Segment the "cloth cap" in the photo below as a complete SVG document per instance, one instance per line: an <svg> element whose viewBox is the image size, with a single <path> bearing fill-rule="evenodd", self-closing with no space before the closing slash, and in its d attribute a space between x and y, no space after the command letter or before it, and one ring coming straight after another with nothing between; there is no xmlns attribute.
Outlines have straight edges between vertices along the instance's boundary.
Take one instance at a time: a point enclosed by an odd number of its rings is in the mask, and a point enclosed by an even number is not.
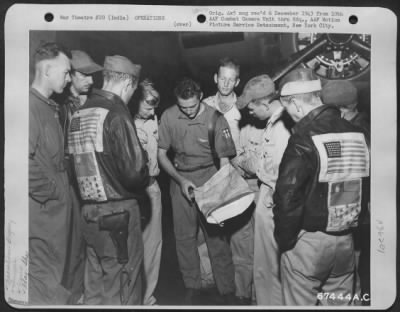
<svg viewBox="0 0 400 312"><path fill-rule="evenodd" d="M326 83L322 90L321 98L324 104L330 104L335 105L339 107L343 107L352 106L357 103L357 89L351 81L345 80L333 80Z"/></svg>
<svg viewBox="0 0 400 312"><path fill-rule="evenodd" d="M96 72L100 71L104 68L103 67L95 63L90 56L86 53L82 51L78 50L72 50L71 53L72 56L71 61L72 68L76 71L80 72L84 74L92 74Z"/></svg>
<svg viewBox="0 0 400 312"><path fill-rule="evenodd" d="M107 70L122 73L128 74L139 78L141 67L140 65L134 64L127 58L123 56L117 55L113 55L115 56L106 56L104 64L104 70Z"/></svg>
<svg viewBox="0 0 400 312"><path fill-rule="evenodd" d="M276 93L274 82L272 80L268 75L262 75L251 78L246 84L243 90L242 94L238 99L236 104L238 109L242 109L248 105L252 101L264 97L271 95L270 101L271 100L279 98L279 94Z"/></svg>
<svg viewBox="0 0 400 312"><path fill-rule="evenodd" d="M280 87L280 96L286 96L300 94L308 93L318 91L320 91L322 88L320 79L317 77L311 69L302 68L291 71L287 74L281 82Z"/></svg>

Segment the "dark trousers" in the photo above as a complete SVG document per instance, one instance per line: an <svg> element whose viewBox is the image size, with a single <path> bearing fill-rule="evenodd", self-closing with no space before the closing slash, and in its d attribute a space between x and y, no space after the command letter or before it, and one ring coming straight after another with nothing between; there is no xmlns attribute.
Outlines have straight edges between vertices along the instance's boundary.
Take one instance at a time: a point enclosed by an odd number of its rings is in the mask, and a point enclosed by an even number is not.
<svg viewBox="0 0 400 312"><path fill-rule="evenodd" d="M85 248L81 226L81 206L74 189L71 186L71 192L72 210L66 258L66 262L63 277L61 284L72 293L71 297L69 299L68 304L76 304L82 295L84 287L84 275L85 253Z"/></svg>
<svg viewBox="0 0 400 312"><path fill-rule="evenodd" d="M220 294L235 293L234 268L230 246L221 228L217 225L208 224L205 219L199 212L195 204L189 202L182 193L179 185L172 180L171 182L170 191L172 203L174 229L176 241L176 247L178 260L184 283L186 288L192 288L199 289L201 286L200 261L197 239L198 225L202 226L209 254L212 269L218 290ZM198 186L204 183L213 173L206 171L210 169L202 169L205 172L185 173L185 176Z"/></svg>

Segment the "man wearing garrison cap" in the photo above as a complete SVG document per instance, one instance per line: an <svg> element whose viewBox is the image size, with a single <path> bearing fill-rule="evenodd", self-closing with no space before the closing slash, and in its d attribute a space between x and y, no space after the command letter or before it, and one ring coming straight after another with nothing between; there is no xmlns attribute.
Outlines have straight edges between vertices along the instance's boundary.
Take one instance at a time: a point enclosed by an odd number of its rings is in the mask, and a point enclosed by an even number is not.
<svg viewBox="0 0 400 312"><path fill-rule="evenodd" d="M143 246L138 202L136 198L147 184L149 179L146 155L138 139L133 120L127 107L129 101L137 87L141 66L134 64L124 56L106 56L103 71L104 82L101 90L94 89L86 102L72 117L68 133L68 150L72 157L77 183L83 204L82 211L82 224L84 237L87 245L86 254L84 303L91 305L141 305L142 294L140 269L143 258Z"/></svg>
<svg viewBox="0 0 400 312"><path fill-rule="evenodd" d="M69 94L64 102L63 109L61 112L61 120L64 131L66 131L73 113L81 107L85 102L92 85L93 85L93 74L102 70L103 68L92 60L92 59L86 52L78 50L72 50L71 53L72 56L71 61L71 83L68 88Z"/></svg>
<svg viewBox="0 0 400 312"><path fill-rule="evenodd" d="M354 297L355 257L352 231L357 225L361 207L362 180L369 176L369 153L365 135L362 130L341 118L340 112L335 106L323 104L320 97L322 83L310 69L296 69L285 76L280 85L281 104L296 123L279 167L279 174L274 195L274 206L275 237L281 252L281 275L283 299L286 305L349 305Z"/></svg>
<svg viewBox="0 0 400 312"><path fill-rule="evenodd" d="M279 95L276 91L274 83L268 75L260 75L249 80L245 86L242 95L238 98L237 105L239 109L247 107L250 115L260 120L267 120L265 128L258 139L254 136L258 133L252 130L252 136L246 141L255 142L254 147L244 149L243 153L237 156L235 163L248 175L256 175L260 185L260 191L254 214L254 260L253 276L257 305L282 305L281 285L279 275L278 248L273 235L274 227L272 207L273 203L272 196L274 192L280 163L290 135L287 125L282 118L283 109L279 100Z"/></svg>

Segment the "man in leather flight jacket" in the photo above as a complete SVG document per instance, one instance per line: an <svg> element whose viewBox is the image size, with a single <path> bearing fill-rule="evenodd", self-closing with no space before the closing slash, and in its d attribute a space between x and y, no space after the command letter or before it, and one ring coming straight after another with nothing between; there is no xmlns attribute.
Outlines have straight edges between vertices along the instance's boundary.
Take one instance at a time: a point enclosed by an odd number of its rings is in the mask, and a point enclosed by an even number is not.
<svg viewBox="0 0 400 312"><path fill-rule="evenodd" d="M284 304L289 305L309 305L324 304L341 305L350 304L354 295L353 287L355 266L355 259L352 229L356 227L361 208L362 182L369 174L369 153L365 135L360 128L354 126L341 118L339 109L330 105L324 105L320 99L321 82L310 69L299 69L291 72L282 80L280 93L282 105L296 123L281 162L274 200L276 204L274 208L275 236L281 252L281 274ZM329 293L329 299L322 294Z"/></svg>
<svg viewBox="0 0 400 312"><path fill-rule="evenodd" d="M84 304L120 305L125 304L134 305L141 304L141 282L140 269L143 258L143 246L140 222L140 215L137 197L148 183L147 157L139 142L132 118L126 105L136 89L141 67L122 56L106 56L103 71L104 82L102 90L94 90L84 105L73 116L70 124L68 138L68 149L73 158L75 173L83 205L82 210L82 220L84 236L87 244L86 253ZM115 240L118 233L127 233L127 242ZM127 259L121 258L127 252L119 247L128 245ZM118 230L122 224L128 224L128 228ZM114 229L112 219L117 220ZM130 222L123 220L126 215Z"/></svg>
<svg viewBox="0 0 400 312"><path fill-rule="evenodd" d="M359 99L358 90L353 82L349 80L332 80L325 84L321 92L321 98L324 104L329 104L337 106L341 112L341 117L350 122L350 123L363 129L367 135L370 141L370 119L366 111L358 111ZM363 198L363 203L362 212L359 217L359 225L354 234L355 244L355 249L360 252L357 265L359 283L355 283L363 294L370 293L370 235L370 202L369 198L370 180L368 177L365 182L363 180L363 188L362 192ZM370 305L370 301L363 301L362 305Z"/></svg>

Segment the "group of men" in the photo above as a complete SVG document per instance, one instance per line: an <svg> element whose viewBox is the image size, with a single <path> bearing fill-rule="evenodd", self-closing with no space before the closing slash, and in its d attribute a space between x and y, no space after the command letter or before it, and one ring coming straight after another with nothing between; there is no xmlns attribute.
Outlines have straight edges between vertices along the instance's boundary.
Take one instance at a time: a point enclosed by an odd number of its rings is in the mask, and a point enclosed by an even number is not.
<svg viewBox="0 0 400 312"><path fill-rule="evenodd" d="M156 305L154 291L158 280L162 247L161 222L161 190L156 180L161 168L171 177L170 190L177 257L185 288L184 305L200 304L202 274L199 253L199 232L204 236L216 286L224 305L286 305L351 304L355 293L356 263L353 234L362 209L364 215L366 195L365 181L369 175L369 126L366 120L353 125L346 116L356 117L356 98L350 82L333 82L324 86L310 69L297 69L284 76L278 91L269 75L260 75L249 80L238 98L233 90L239 85L240 66L234 59L222 58L214 76L218 92L205 100L200 86L194 79L184 78L174 88L176 103L164 111L159 123L155 111L160 102L160 94L149 79L140 80L141 66L120 55L106 56L103 66L96 64L88 54L80 50L69 51L55 43L45 43L37 49L34 56L35 76L30 90L29 177L29 304ZM231 163L245 179L256 194L254 214L239 219L239 225L232 230L208 223L193 202L193 190L207 182L221 167ZM262 129L250 123L241 127L241 111L248 108L249 115L266 123ZM91 90L93 74L101 70L103 75L103 88ZM68 94L61 106L51 99L52 95L62 93L69 83ZM139 99L132 116L127 106L137 88ZM346 104L347 116L332 104ZM335 293L336 299L322 297L321 293ZM147 215L148 221L143 226L142 215Z"/></svg>

